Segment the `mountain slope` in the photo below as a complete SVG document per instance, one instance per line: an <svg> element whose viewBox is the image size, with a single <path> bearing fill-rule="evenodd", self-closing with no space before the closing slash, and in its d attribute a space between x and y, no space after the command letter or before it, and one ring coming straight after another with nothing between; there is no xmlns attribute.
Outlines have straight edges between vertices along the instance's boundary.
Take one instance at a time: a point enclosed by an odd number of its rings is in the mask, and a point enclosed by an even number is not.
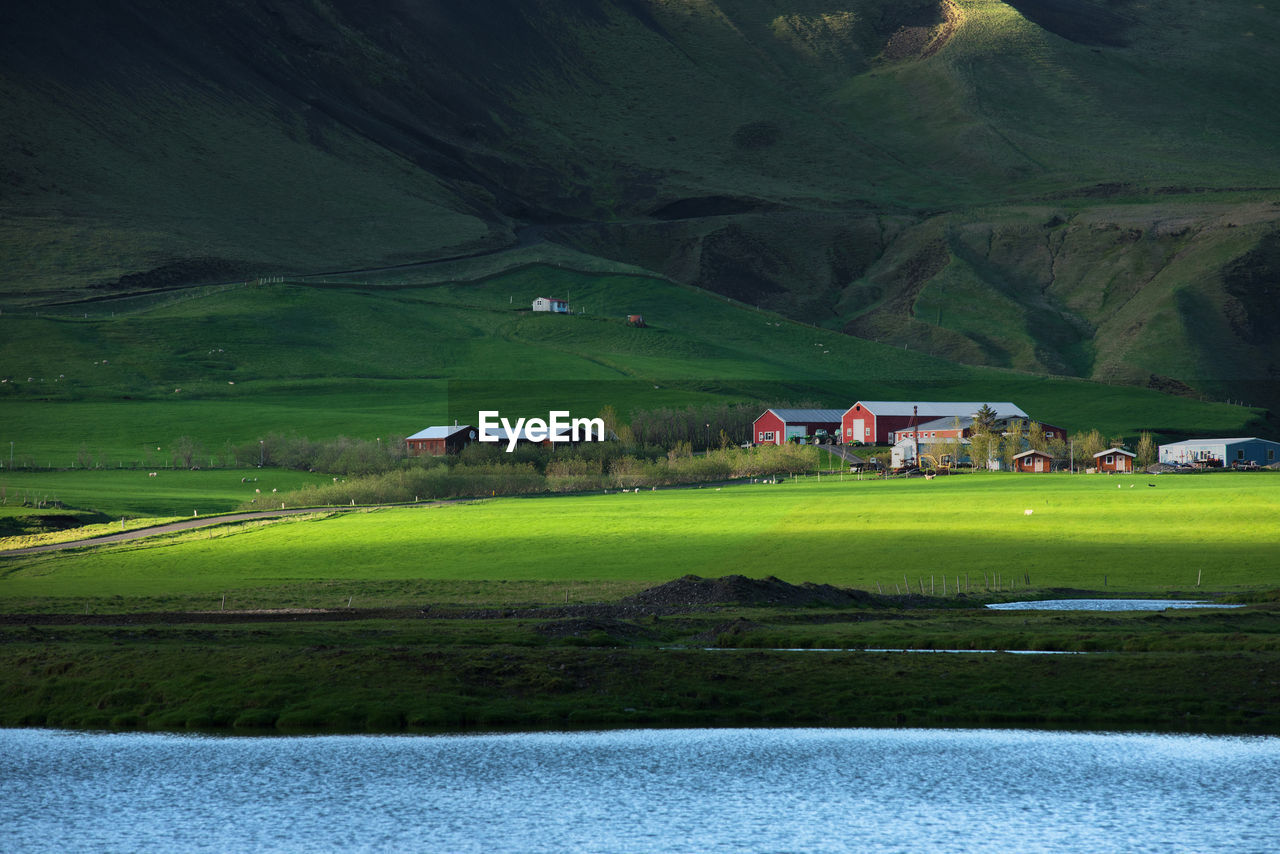
<svg viewBox="0 0 1280 854"><path fill-rule="evenodd" d="M546 238L817 323L963 361L1229 395L1280 406L1271 256L1280 222L1278 23L1260 4L1078 0L791 0L596 0L582 3L323 0L241 0L183 8L154 0L55 0L0 10L0 260L5 301L49 301L95 286L114 290L230 279L267 271L312 272L472 254Z"/></svg>

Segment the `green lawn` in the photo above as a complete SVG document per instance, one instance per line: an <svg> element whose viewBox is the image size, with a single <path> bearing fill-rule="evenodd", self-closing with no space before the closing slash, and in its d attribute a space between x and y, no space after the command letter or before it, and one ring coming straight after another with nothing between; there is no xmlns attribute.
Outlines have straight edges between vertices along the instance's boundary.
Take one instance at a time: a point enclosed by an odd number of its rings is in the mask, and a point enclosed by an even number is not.
<svg viewBox="0 0 1280 854"><path fill-rule="evenodd" d="M288 492L308 485L331 482L331 476L272 468L250 469L186 470L157 468L153 478L146 469L50 471L0 471L0 508L17 511L25 499L29 507L35 503L62 504L67 510L101 514L112 518L148 516L191 516L193 512L208 514L231 511L262 493Z"/></svg>
<svg viewBox="0 0 1280 854"><path fill-rule="evenodd" d="M971 475L931 480L860 481L832 476L765 485L487 501L474 504L355 513L321 520L281 522L218 538L204 532L152 545L129 544L73 553L6 559L0 566L0 608L38 599L212 595L228 589L252 592L278 604L317 604L307 597L336 583L368 585L369 592L409 589L415 581L500 581L607 582L643 587L690 573L708 577L737 573L892 592L905 581L941 594L943 577L974 590L993 585L1042 588L1065 587L1127 591L1193 590L1200 574L1207 592L1280 587L1280 532L1273 523L1280 508L1280 478L1269 475L1218 474L1202 476Z"/></svg>

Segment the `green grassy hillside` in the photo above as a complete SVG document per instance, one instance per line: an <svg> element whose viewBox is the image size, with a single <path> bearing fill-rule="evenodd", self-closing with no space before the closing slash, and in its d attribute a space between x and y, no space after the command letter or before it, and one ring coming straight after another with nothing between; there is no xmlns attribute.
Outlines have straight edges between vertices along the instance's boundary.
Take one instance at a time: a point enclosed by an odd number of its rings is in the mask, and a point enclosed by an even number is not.
<svg viewBox="0 0 1280 854"><path fill-rule="evenodd" d="M401 437L449 418L473 424L480 408L531 417L559 407L592 417L610 405L625 419L633 411L711 401L748 402L762 406L810 400L843 409L858 399L897 398L1014 400L1035 417L1071 429L1099 428L1109 436L1152 430L1167 436L1201 432L1245 433L1263 428L1260 411L1121 387L956 365L945 360L808 326L663 280L622 274L580 273L534 265L471 283L413 284L406 272L362 285L304 282L186 291L139 300L84 302L60 315L25 313L0 316L0 440L9 441L17 466L157 465L168 459L174 439L190 435L216 458L227 443L244 443L274 431L308 436ZM560 317L528 310L536 295L568 296L580 314ZM643 314L647 328L628 327L628 314Z"/></svg>
<svg viewBox="0 0 1280 854"><path fill-rule="evenodd" d="M1277 21L1263 3L1183 0L853 0L837 10L815 0L560 4L415 2L371 8L359 0L231 2L190 9L157 2L55 0L5 10L0 32L0 307L236 279L261 273L314 273L475 254L551 240L830 328L960 362L1078 376L1280 406L1280 318L1267 289L1278 271Z"/></svg>

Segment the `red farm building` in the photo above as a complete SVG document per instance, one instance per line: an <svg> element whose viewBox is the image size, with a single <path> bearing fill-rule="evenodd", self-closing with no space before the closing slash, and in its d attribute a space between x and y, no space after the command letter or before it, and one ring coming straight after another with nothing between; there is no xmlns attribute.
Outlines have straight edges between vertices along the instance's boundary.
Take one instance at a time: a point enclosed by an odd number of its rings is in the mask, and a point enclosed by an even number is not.
<svg viewBox="0 0 1280 854"><path fill-rule="evenodd" d="M1044 451L1032 449L1013 456L1013 471L1028 473L1046 473L1052 471L1052 456Z"/></svg>
<svg viewBox="0 0 1280 854"><path fill-rule="evenodd" d="M1133 461L1136 455L1131 452L1117 448L1111 448L1094 455L1095 467L1099 472L1118 473L1129 473L1133 471Z"/></svg>
<svg viewBox="0 0 1280 854"><path fill-rule="evenodd" d="M932 432L937 432L938 428L950 429L956 419L970 419L985 405L989 406L1002 422L1012 418L1030 419L1027 414L1011 402L867 401L859 401L843 413L841 419L841 440L847 444L891 444L905 436L899 431L912 427L922 431L924 423L937 422Z"/></svg>
<svg viewBox="0 0 1280 854"><path fill-rule="evenodd" d="M753 426L753 445L772 444L779 445L791 440L807 443L817 439L827 438L838 443L842 411L838 409L769 409L756 419Z"/></svg>
<svg viewBox="0 0 1280 854"><path fill-rule="evenodd" d="M458 452L477 437L476 431L472 426L455 424L454 426L431 426L406 438L408 453L412 455L428 455L441 456Z"/></svg>

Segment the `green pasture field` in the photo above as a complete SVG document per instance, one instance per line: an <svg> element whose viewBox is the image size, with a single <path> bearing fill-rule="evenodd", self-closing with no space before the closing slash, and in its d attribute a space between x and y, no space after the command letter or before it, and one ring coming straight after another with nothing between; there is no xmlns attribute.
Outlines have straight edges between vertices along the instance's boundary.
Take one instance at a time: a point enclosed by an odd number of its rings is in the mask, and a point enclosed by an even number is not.
<svg viewBox="0 0 1280 854"><path fill-rule="evenodd" d="M604 583L614 592L640 589L687 574L712 577L734 574L849 587L884 593L946 593L1077 588L1122 592L1185 591L1237 592L1280 587L1279 478L1267 473L1224 473L1195 476L1026 475L976 474L933 479L857 480L849 474L762 484L555 497L487 500L475 503L342 514L315 521L282 521L223 537L199 531L173 538L2 560L0 611L62 607L71 602L128 609L132 600L210 603L227 591L255 607L334 607L353 594L385 606L415 604L428 594L425 584L507 582L527 584L529 596L555 602Z"/></svg>
<svg viewBox="0 0 1280 854"><path fill-rule="evenodd" d="M592 417L610 405L624 418L633 411L720 401L766 406L805 401L843 408L858 399L1011 399L1034 417L1072 430L1097 428L1110 437L1151 430L1162 436L1257 433L1263 411L1160 394L1154 391L958 365L921 354L807 326L660 279L532 266L473 282L367 285L293 284L194 291L185 299L140 306L130 299L85 303L89 318L5 312L0 325L0 465L36 468L163 466L173 440L190 435L215 462L229 443L244 443L273 431L310 437L400 437L446 419L472 423L481 408L532 416L560 407ZM546 293L567 294L584 315L554 316L521 310ZM623 322L628 313L643 313L650 327L636 330Z"/></svg>
<svg viewBox="0 0 1280 854"><path fill-rule="evenodd" d="M17 509L22 501L60 504L67 511L97 514L112 518L154 516L186 516L227 512L263 493L293 491L314 483L332 482L327 475L273 468L194 470L157 468L151 470L127 469L37 471L0 471L0 508Z"/></svg>

